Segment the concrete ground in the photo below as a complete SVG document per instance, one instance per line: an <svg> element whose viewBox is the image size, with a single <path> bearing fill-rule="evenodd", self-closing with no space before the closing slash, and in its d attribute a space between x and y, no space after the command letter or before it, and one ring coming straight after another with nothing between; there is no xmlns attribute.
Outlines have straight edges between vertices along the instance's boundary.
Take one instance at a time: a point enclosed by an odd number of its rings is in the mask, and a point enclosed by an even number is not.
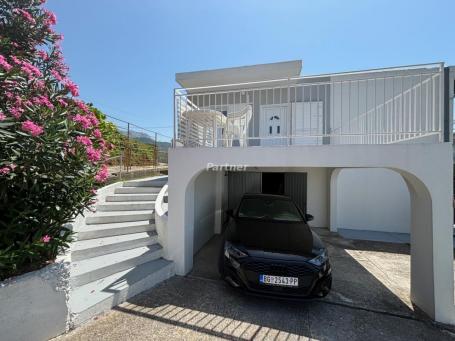
<svg viewBox="0 0 455 341"><path fill-rule="evenodd" d="M455 340L455 334L445 327L433 323L423 314L414 310L409 298L409 280L410 276L409 245L351 240L321 229L316 229L327 245L333 269L333 290L326 298L298 302L267 299L248 296L234 290L219 279L216 267L220 238L214 237L195 257L194 268L190 275L185 277L176 276L154 288L131 299L103 316L64 336L58 340L207 340L217 339L240 340L434 340Z"/></svg>

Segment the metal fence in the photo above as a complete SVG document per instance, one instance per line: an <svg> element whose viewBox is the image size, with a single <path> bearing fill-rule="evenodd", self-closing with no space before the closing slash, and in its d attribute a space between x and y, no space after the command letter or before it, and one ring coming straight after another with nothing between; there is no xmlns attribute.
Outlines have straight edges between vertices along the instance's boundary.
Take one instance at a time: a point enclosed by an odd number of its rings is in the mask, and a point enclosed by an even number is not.
<svg viewBox="0 0 455 341"><path fill-rule="evenodd" d="M239 146L314 144L384 144L410 141L419 138L427 137L432 142L439 142L443 140L444 123L443 110L443 81L444 63L430 64L303 77L268 81L194 88L175 89L174 136L177 146L233 147Z"/></svg>
<svg viewBox="0 0 455 341"><path fill-rule="evenodd" d="M130 178L136 176L144 176L162 173L167 173L168 165L168 149L171 145L172 138L157 132L117 118L106 114L108 122L113 124L118 133L114 133L112 138L115 146L111 152L108 162L109 172L112 178Z"/></svg>

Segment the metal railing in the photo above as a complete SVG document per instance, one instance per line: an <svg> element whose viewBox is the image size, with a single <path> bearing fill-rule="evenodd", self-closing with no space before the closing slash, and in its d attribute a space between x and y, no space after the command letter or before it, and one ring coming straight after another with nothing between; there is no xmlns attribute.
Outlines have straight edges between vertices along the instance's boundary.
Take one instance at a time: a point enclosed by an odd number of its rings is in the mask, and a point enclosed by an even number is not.
<svg viewBox="0 0 455 341"><path fill-rule="evenodd" d="M130 122L119 119L106 114L108 122L113 124L116 128L112 131L111 138L115 148L110 152L110 157L107 161L109 172L112 177L124 178L137 173L138 176L142 175L153 174L167 171L168 167L168 149L171 145L172 138L152 130L144 128Z"/></svg>
<svg viewBox="0 0 455 341"><path fill-rule="evenodd" d="M207 147L219 147L308 144L383 144L403 142L418 139L427 142L441 142L444 136L443 95L443 84L444 63L436 63L401 67L274 80L268 81L194 88L182 88L174 90L174 138L176 146Z"/></svg>

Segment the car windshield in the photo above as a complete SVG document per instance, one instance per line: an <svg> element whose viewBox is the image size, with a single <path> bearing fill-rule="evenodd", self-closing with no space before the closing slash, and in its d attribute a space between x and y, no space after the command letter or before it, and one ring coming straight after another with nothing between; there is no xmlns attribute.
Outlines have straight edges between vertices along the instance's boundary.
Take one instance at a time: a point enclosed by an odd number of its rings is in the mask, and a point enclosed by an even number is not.
<svg viewBox="0 0 455 341"><path fill-rule="evenodd" d="M238 217L242 218L265 219L284 221L303 221L303 220L295 204L289 200L265 198L246 198L242 200L238 213Z"/></svg>

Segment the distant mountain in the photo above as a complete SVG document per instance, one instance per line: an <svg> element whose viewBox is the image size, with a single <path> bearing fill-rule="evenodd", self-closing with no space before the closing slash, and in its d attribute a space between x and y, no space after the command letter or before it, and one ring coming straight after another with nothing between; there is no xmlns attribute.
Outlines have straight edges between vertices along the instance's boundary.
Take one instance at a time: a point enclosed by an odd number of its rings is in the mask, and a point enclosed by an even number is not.
<svg viewBox="0 0 455 341"><path fill-rule="evenodd" d="M135 130L130 130L130 139L146 144L153 145L155 145L155 140L151 136L151 135L143 132L133 131ZM171 146L171 142L161 141L157 141L156 146L157 144L158 150L158 161L161 162L167 163L167 158L168 150ZM126 131L121 131L121 132L124 136L128 136Z"/></svg>
<svg viewBox="0 0 455 341"><path fill-rule="evenodd" d="M147 144L154 145L155 141L151 134L130 130L130 138L137 141ZM157 144L158 148L162 149L166 149L170 147L172 143L163 141L159 141L159 134ZM127 136L127 132L122 130L121 133L126 136Z"/></svg>

